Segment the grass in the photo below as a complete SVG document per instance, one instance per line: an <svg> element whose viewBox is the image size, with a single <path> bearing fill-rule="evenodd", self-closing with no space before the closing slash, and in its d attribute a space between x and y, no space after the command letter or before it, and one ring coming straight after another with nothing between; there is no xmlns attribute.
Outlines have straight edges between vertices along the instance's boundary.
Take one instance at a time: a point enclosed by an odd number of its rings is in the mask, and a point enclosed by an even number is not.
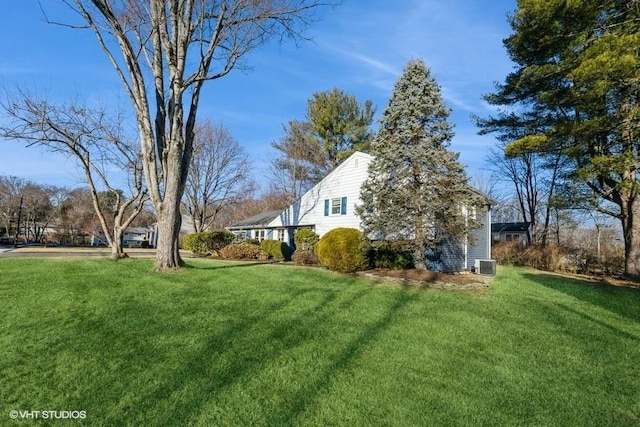
<svg viewBox="0 0 640 427"><path fill-rule="evenodd" d="M152 260L60 259L0 259L0 426L25 424L24 420L10 421L9 410L85 410L86 420L58 420L57 425L265 425L399 425L556 425L571 426L640 425L640 291L610 288L528 270L502 267L488 292L419 291L374 284L362 279L291 266L238 264L203 260L191 260L187 269L169 274L151 273Z"/></svg>

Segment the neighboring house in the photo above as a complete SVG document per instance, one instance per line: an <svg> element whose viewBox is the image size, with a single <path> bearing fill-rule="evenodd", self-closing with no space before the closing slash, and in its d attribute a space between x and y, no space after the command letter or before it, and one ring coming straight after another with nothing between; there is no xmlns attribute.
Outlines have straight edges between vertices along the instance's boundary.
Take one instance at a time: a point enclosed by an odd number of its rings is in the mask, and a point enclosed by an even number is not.
<svg viewBox="0 0 640 427"><path fill-rule="evenodd" d="M156 247L157 241L157 228L154 226L148 228L140 227L128 227L123 234L122 243L123 247L138 248L146 246L153 248ZM107 245L107 240L102 229L96 229L91 237L91 246L98 246Z"/></svg>
<svg viewBox="0 0 640 427"><path fill-rule="evenodd" d="M516 241L521 242L524 246L530 243L530 222L505 222L503 223L492 223L491 228L492 240L495 242L501 242L508 241L506 242Z"/></svg>
<svg viewBox="0 0 640 427"><path fill-rule="evenodd" d="M267 239L271 239L278 240L289 243L290 241L285 234L287 228L281 227L275 229L269 225L280 216L283 210L275 210L273 211L263 212L245 219L226 228L235 235L238 240L255 239L261 241Z"/></svg>
<svg viewBox="0 0 640 427"><path fill-rule="evenodd" d="M267 212L244 220L226 228L236 234L251 238L280 240L293 246L293 236L297 229L306 228L312 229L320 236L333 229L343 226L362 230L360 218L355 214L355 207L360 203L360 189L368 174L368 166L373 157L367 153L355 152L332 171L321 181L285 210ZM436 270L449 271L472 270L476 259L488 259L491 255L491 237L490 233L491 213L490 205L496 203L487 198L487 205L469 210L470 215L476 215L482 227L474 231L472 239L466 239L453 250L447 247L430 255L428 265ZM448 258L443 262L439 261Z"/></svg>

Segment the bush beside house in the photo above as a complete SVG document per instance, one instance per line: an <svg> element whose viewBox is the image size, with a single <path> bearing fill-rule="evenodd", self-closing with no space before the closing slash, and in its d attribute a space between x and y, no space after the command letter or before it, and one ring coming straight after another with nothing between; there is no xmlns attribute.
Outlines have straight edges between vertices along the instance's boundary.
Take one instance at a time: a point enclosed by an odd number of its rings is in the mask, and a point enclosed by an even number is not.
<svg viewBox="0 0 640 427"><path fill-rule="evenodd" d="M260 246L252 243L244 242L235 244L231 244L221 249L219 254L225 259L236 259L245 260L264 259L268 259L268 255L262 250Z"/></svg>
<svg viewBox="0 0 640 427"><path fill-rule="evenodd" d="M290 249L288 245L284 242L277 240L263 240L260 244L261 249L266 253L272 258L280 260L286 260L290 259Z"/></svg>
<svg viewBox="0 0 640 427"><path fill-rule="evenodd" d="M294 234L295 251L291 257L291 260L296 263L302 265L314 265L318 263L318 260L315 254L315 247L319 240L319 235L310 229L300 229Z"/></svg>
<svg viewBox="0 0 640 427"><path fill-rule="evenodd" d="M375 268L398 269L413 269L415 264L413 242L400 240L386 240L372 243L369 253L369 258L370 264Z"/></svg>
<svg viewBox="0 0 640 427"><path fill-rule="evenodd" d="M335 271L346 273L350 273L368 268L368 257L369 245L363 235L359 230L352 228L336 228L326 233L318 242L316 246L316 254L321 265Z"/></svg>

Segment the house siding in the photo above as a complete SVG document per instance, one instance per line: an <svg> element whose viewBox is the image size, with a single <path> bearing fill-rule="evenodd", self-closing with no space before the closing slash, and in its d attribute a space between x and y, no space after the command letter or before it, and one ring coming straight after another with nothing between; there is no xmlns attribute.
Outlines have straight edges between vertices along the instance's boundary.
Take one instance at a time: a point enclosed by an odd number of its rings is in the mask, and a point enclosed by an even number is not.
<svg viewBox="0 0 640 427"><path fill-rule="evenodd" d="M361 221L354 211L360 200L360 189L368 174L368 166L374 157L357 151L336 168L292 205L280 213L274 212L275 218L267 221L259 226L255 225L249 228L268 230L269 236L278 236L273 230L284 229L284 240L292 247L294 246L293 237L295 230L299 228L311 228L321 237L330 230L340 227L347 227L362 230ZM439 247L426 253L425 258L428 267L438 271L449 272L473 269L476 259L489 259L491 255L491 213L490 206L476 208L476 215L482 227L474 231L474 238L469 240L473 244L467 244L466 238L456 242L452 240L445 242Z"/></svg>
<svg viewBox="0 0 640 427"><path fill-rule="evenodd" d="M465 250L464 243L459 241L459 239L450 238L444 240L435 248L425 250L425 263L428 269L438 272L442 272L449 273L464 270L465 258Z"/></svg>
<svg viewBox="0 0 640 427"><path fill-rule="evenodd" d="M481 225L478 229L474 230L472 234L473 236L468 245L466 269L471 270L475 265L475 259L491 259L491 210L490 206L486 206L483 208L477 208L477 219Z"/></svg>
<svg viewBox="0 0 640 427"><path fill-rule="evenodd" d="M313 188L306 193L296 202L270 223L268 227L291 227L304 226L313 227L315 232L320 236L335 228L346 227L361 229L361 220L354 212L360 198L360 188L367 176L368 166L372 158L369 154L356 152L335 169ZM340 212L336 214L331 213L331 199L340 199Z"/></svg>

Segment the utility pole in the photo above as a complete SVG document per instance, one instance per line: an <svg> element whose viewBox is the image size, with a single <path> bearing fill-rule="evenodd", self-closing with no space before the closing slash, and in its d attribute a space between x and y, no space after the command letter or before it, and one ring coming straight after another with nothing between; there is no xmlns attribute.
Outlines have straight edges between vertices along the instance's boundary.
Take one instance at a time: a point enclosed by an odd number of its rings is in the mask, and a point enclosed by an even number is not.
<svg viewBox="0 0 640 427"><path fill-rule="evenodd" d="M18 248L18 239L20 232L20 228L21 220L23 205L23 196L21 196L18 214L17 222L16 233L14 241L14 248Z"/></svg>

